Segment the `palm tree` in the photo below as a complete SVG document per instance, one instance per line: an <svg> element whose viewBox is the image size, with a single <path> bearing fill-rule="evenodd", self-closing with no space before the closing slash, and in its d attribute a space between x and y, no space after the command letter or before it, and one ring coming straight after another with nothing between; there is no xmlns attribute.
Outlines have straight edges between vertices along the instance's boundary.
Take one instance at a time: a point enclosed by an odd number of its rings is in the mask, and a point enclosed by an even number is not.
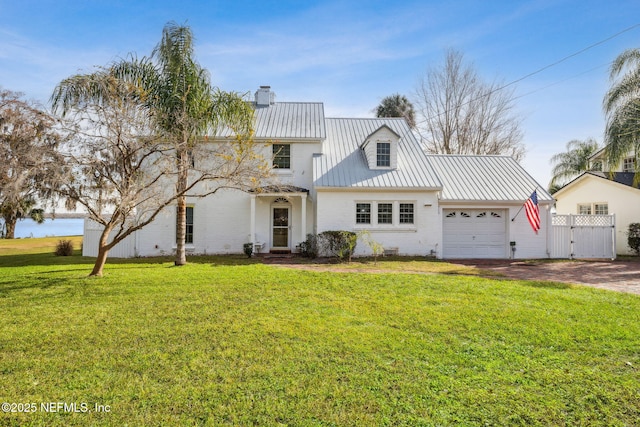
<svg viewBox="0 0 640 427"><path fill-rule="evenodd" d="M593 138L588 138L584 141L578 140L571 140L566 145L566 152L556 154L549 160L553 164L552 175L552 179L550 184L550 188L556 188L566 181L571 179L583 172L589 170L589 158L599 150L599 144Z"/></svg>
<svg viewBox="0 0 640 427"><path fill-rule="evenodd" d="M607 116L607 122L605 134L606 150L605 150L607 161L611 169L622 161L631 152L635 153L636 159L635 165L636 171L635 185L640 180L638 156L640 156L640 49L635 48L626 50L615 59L610 70L610 78L612 82L612 86L605 96L604 101L604 109Z"/></svg>
<svg viewBox="0 0 640 427"><path fill-rule="evenodd" d="M396 94L384 97L379 106L374 110L376 117L380 118L387 117L400 117L404 118L412 129L416 127L415 118L415 112L412 103L403 95Z"/></svg>
<svg viewBox="0 0 640 427"><path fill-rule="evenodd" d="M155 129L164 139L172 144L177 156L176 178L177 210L176 239L177 247L175 265L186 265L185 239L186 235L186 195L189 188L189 170L192 163L190 153L199 137L218 131L227 126L240 135L249 134L252 128L253 108L239 94L222 91L211 86L209 73L194 60L193 36L190 28L170 22L164 27L161 40L150 56L139 59L135 57L115 63L109 69L110 75L117 80L136 87L137 98L150 114ZM87 85L60 87L52 98L52 103L65 111L72 106L81 103L83 99L101 102L109 97L110 92L102 87Z"/></svg>
<svg viewBox="0 0 640 427"><path fill-rule="evenodd" d="M13 203L7 200L0 204L0 216L3 220L3 226L4 230L0 230L0 235L7 239L15 239L15 230L17 222L22 219L29 218L39 224L43 224L45 220L44 209L34 208L36 202L32 198L14 200Z"/></svg>

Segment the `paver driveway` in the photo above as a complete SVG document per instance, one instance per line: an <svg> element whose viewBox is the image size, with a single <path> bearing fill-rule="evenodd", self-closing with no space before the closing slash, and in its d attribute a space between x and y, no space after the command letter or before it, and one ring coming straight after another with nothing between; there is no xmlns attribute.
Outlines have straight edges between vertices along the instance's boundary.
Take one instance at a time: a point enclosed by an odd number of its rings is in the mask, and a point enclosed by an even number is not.
<svg viewBox="0 0 640 427"><path fill-rule="evenodd" d="M447 260L448 262L492 270L501 273L510 278L530 280L553 281L586 285L599 288L631 293L640 294L640 261L636 260L624 261L556 261L552 262L546 261L489 260Z"/></svg>

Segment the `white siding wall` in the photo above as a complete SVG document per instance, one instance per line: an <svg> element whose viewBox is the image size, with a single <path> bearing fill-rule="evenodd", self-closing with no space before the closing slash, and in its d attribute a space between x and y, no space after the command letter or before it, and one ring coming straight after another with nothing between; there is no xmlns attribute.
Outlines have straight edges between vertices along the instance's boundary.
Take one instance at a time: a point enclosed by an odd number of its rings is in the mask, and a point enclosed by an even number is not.
<svg viewBox="0 0 640 427"><path fill-rule="evenodd" d="M616 254L632 254L627 244L627 235L629 224L633 222L640 222L640 190L629 187L600 178L586 175L584 178L559 192L555 195L557 199L556 210L558 214L578 214L577 205L583 203L608 203L608 214L616 214Z"/></svg>
<svg viewBox="0 0 640 427"><path fill-rule="evenodd" d="M404 255L429 255L433 249L437 254L440 248L441 224L439 220L436 193L432 192L392 192L318 191L316 196L317 210L317 233L329 230L368 231L373 239L387 249L398 248L398 253ZM415 203L414 220L414 227L397 224L397 209L394 210L394 225L377 225L373 219L371 225L356 224L356 202L384 202ZM365 242L359 241L356 250L356 255L367 255L372 252ZM372 205L372 210L376 208Z"/></svg>

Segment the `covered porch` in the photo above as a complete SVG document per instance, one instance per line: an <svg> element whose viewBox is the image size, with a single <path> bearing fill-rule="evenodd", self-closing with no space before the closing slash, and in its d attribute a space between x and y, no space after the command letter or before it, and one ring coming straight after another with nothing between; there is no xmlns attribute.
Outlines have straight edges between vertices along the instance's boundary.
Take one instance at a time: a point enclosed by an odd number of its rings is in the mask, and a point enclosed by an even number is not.
<svg viewBox="0 0 640 427"><path fill-rule="evenodd" d="M281 253L292 253L300 243L306 240L311 218L309 218L311 211L307 204L311 202L308 189L289 185L282 186L266 186L253 190L250 194L250 240L253 245L253 252L257 254L266 252Z"/></svg>

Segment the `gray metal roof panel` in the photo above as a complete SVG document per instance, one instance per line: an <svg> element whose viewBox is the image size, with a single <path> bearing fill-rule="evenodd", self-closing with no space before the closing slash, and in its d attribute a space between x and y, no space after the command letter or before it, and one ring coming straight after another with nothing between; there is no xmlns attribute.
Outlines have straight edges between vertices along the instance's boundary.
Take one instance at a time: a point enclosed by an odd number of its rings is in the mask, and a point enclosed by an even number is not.
<svg viewBox="0 0 640 427"><path fill-rule="evenodd" d="M324 108L322 103L281 102L272 104L268 106L256 106L254 114L254 135L255 139L272 140L312 140L316 141L325 139L326 134L325 127ZM234 134L228 127L217 131L216 137L229 138Z"/></svg>
<svg viewBox="0 0 640 427"><path fill-rule="evenodd" d="M314 186L319 187L373 189L438 189L442 186L435 172L429 163L425 154L404 119L379 118L375 119L345 119L327 118L326 123L327 138L323 144L323 153L314 157ZM400 137L397 154L397 168L390 170L369 170L365 156L360 147L367 137L381 127L386 125Z"/></svg>
<svg viewBox="0 0 640 427"><path fill-rule="evenodd" d="M444 185L441 194L441 201L502 201L525 202L535 189L540 202L550 202L554 200L547 190L538 183L512 157L488 155L484 156L464 155L428 155L428 159Z"/></svg>
<svg viewBox="0 0 640 427"><path fill-rule="evenodd" d="M255 137L261 139L308 139L321 140L326 137L324 113L324 108L322 103L306 103L286 102L284 103L276 103L262 107L260 106L255 109Z"/></svg>

